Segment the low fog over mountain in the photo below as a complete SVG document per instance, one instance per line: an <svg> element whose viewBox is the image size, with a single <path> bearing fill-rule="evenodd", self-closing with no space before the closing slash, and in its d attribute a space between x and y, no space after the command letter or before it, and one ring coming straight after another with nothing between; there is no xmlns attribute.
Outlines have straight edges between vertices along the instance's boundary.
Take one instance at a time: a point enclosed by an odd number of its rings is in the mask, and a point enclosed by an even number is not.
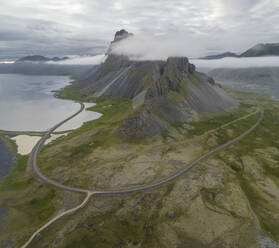
<svg viewBox="0 0 279 248"><path fill-rule="evenodd" d="M198 59L191 59L192 62L197 66L198 70L203 70L201 71L207 72L213 69L220 68L240 68L261 67L279 67L279 56L272 56L274 57L270 57L238 58L230 58L214 59L210 60Z"/></svg>

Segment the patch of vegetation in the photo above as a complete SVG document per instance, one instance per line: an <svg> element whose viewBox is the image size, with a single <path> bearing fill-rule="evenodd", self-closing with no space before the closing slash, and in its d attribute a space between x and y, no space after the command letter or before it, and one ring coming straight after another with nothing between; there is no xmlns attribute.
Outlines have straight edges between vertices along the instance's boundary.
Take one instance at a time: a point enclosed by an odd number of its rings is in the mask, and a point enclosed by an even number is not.
<svg viewBox="0 0 279 248"><path fill-rule="evenodd" d="M242 189L245 193L253 209L259 220L262 227L266 232L273 240L279 240L279 222L270 215L270 212L274 212L275 209L272 206L267 200L263 198L251 181L246 177L247 178L241 178L240 180Z"/></svg>
<svg viewBox="0 0 279 248"><path fill-rule="evenodd" d="M19 179L22 175L26 169L28 158L28 156L25 156L17 155L17 163L11 170L8 175L3 178L0 182L0 193L1 191L5 191L16 190L21 189L29 185L32 181L30 178L26 179L23 177L23 179L19 180Z"/></svg>
<svg viewBox="0 0 279 248"><path fill-rule="evenodd" d="M163 138L165 142L168 138L170 138L174 140L175 140L175 137L170 134L172 133L168 130L166 129L162 131L161 135Z"/></svg>
<svg viewBox="0 0 279 248"><path fill-rule="evenodd" d="M126 215L124 220L119 221L119 220L114 213L106 215L104 223L102 227L95 230L94 235L89 231L81 230L84 233L81 237L78 233L79 238L71 240L65 247L101 247L99 248L105 247L109 248L118 245L122 246L127 245L129 241L134 245L140 244L144 238L145 234L145 222L149 220L142 218L138 218L136 219L132 216ZM102 218L96 218L95 223L102 223Z"/></svg>
<svg viewBox="0 0 279 248"><path fill-rule="evenodd" d="M87 109L93 111L103 114L99 119L92 121L87 122L80 128L72 132L70 135L66 136L67 139L72 137L88 131L99 131L99 133L95 133L94 140L96 140L96 136L102 136L102 138L109 136L108 133L112 134L121 124L122 120L130 114L132 110L131 101L119 98L114 98L112 99L108 99L98 102L97 105ZM104 143L100 141L99 144Z"/></svg>
<svg viewBox="0 0 279 248"><path fill-rule="evenodd" d="M4 217L3 222L5 224L1 230L1 238L9 236L15 247L20 247L30 234L35 231L38 227L43 225L47 219L49 219L54 213L56 204L54 204L58 197L56 189L51 189L46 185L39 182L34 174L26 171L28 162L28 156L17 155L17 163L11 170L7 176L0 181L0 208L5 208L10 210Z"/></svg>
<svg viewBox="0 0 279 248"><path fill-rule="evenodd" d="M53 215L54 211L54 207L52 204L52 200L55 198L56 194L55 190L51 189L53 190L48 190L43 196L39 195L38 196L33 198L27 203L27 207L32 209L35 213L33 217L40 220L40 221L44 221L48 219L50 217L49 216Z"/></svg>
<svg viewBox="0 0 279 248"><path fill-rule="evenodd" d="M259 119L260 113L257 113L249 117L234 124L230 125L229 129L232 131L233 135L233 137L230 136L228 132L228 128L224 127L216 130L215 135L216 135L218 144L223 144L225 143L234 137L236 137L242 134L243 133L256 123L257 120ZM250 133L252 134L248 134L248 135L245 139L250 136L254 136L254 133Z"/></svg>
<svg viewBox="0 0 279 248"><path fill-rule="evenodd" d="M152 71L150 71L147 73L146 74L143 79L144 84L144 88L147 89L151 87L154 82L154 79L152 77Z"/></svg>
<svg viewBox="0 0 279 248"><path fill-rule="evenodd" d="M279 143L276 141L279 136L279 130L277 126L279 119L279 107L278 103L273 102L269 99L261 98L262 108L264 108L264 118L258 127L251 133L235 144L225 149L227 153L235 159L231 161L227 161L228 159L216 154L215 158L221 160L235 171L241 187L249 201L252 208L257 216L264 231L273 239L277 241L279 240L279 226L278 218L274 217L278 212L278 208L272 200L272 194L270 194L268 198L265 192L260 188L255 179L251 176L250 172L244 169L244 165L240 163L236 160L248 155L255 158L257 162L264 172L264 174L260 173L263 178L268 177L279 186L279 173L278 166L275 165L275 162L271 165L269 160L265 160L269 148L274 148L279 149ZM237 136L242 133L254 124L259 117L259 113L258 113L230 126L234 136ZM225 129L223 130L216 130L215 133L219 144L226 142L229 138L228 134ZM278 161L277 155L270 155L274 161ZM243 97L249 98L249 94L243 94ZM257 150L263 151L262 153L254 152ZM259 96L253 94L253 97L257 98Z"/></svg>
<svg viewBox="0 0 279 248"><path fill-rule="evenodd" d="M241 104L238 108L225 113L218 114L212 115L203 115L198 119L200 120L192 122L189 124L195 128L191 130L188 132L192 135L201 135L204 133L214 129L219 128L223 125L230 122L235 121L235 120L248 114L247 110L252 108L253 106L254 105Z"/></svg>
<svg viewBox="0 0 279 248"><path fill-rule="evenodd" d="M252 152L256 149L262 149L268 147L274 147L279 148L279 144L274 137L279 137L279 133L278 126L277 124L279 120L279 116L275 114L279 109L274 108L276 109L270 110L272 109L265 108L264 118L263 119L260 125L250 134L240 141L239 142L239 146L235 148L239 155L245 155ZM245 126L251 125L254 120L249 118L250 121L247 120L247 123L245 123ZM239 129L242 127L238 127Z"/></svg>
<svg viewBox="0 0 279 248"><path fill-rule="evenodd" d="M272 166L266 161L262 159L261 158L261 163L266 175L271 178L273 179L273 180L277 185L279 188L279 165L276 167ZM278 161L279 163L279 160L277 160Z"/></svg>
<svg viewBox="0 0 279 248"><path fill-rule="evenodd" d="M112 98L108 99L104 97L98 100L96 105L92 107L88 108L88 110L97 112L103 114L99 119L87 122L83 124L83 126L76 130L74 130L69 134L60 138L59 140L64 141L70 140L72 138L90 131L90 135L94 135L94 140L90 141L87 145L91 146L93 149L106 143L106 138L112 138L113 133L120 125L122 120L131 113L132 110L131 101L126 99L118 98ZM52 146L58 143L54 141L52 144L45 146L44 149ZM80 150L86 150L85 144L81 144Z"/></svg>
<svg viewBox="0 0 279 248"><path fill-rule="evenodd" d="M79 81L74 81L69 85L67 86L57 93L57 95L59 98L66 99L70 99L78 101L82 101L86 102L86 101L90 102L92 99L92 93L90 92L86 89L78 89Z"/></svg>
<svg viewBox="0 0 279 248"><path fill-rule="evenodd" d="M113 145L122 143L125 138L119 134L119 128L121 125L123 119L129 115L132 111L131 101L119 98L112 98L108 99L104 97L98 100L97 105L89 108L89 110L98 112L103 114L99 119L87 122L80 128L71 132L66 136L60 137L59 139L44 147L38 158L38 163L43 173L47 175L51 174L53 169L60 167L66 168L72 165L76 168L83 165L87 157L98 148L106 149ZM51 155L51 154L59 152L59 156L55 155L56 156Z"/></svg>
<svg viewBox="0 0 279 248"><path fill-rule="evenodd" d="M89 248L94 247L102 248L121 247L140 247L144 248L157 247L164 247L161 239L156 231L157 226L169 220L169 217L158 215L162 207L162 202L155 199L161 198L164 193L156 191L148 194L133 195L121 197L113 197L109 198L107 203L110 207L106 210L102 210L101 212L96 211L90 207L83 209L88 217L85 219L80 219L81 214L78 213L68 218L62 223L58 223L58 231L60 228L61 224L67 225L74 222L80 222L72 232L67 234L67 238L61 240L58 247L68 248L73 247ZM35 248L40 247L48 241L47 237L52 236L56 232L51 229L47 231L47 235L44 235L40 241L33 241L33 247ZM135 197L139 199L132 211L129 208L130 203L134 201ZM103 200L103 197L98 197L93 200L98 202Z"/></svg>

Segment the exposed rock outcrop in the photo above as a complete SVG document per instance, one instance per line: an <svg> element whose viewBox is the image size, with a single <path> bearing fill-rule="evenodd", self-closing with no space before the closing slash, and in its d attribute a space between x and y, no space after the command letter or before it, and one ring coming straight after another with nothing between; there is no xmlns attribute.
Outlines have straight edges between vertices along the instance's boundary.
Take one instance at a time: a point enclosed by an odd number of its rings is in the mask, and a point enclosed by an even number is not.
<svg viewBox="0 0 279 248"><path fill-rule="evenodd" d="M133 35L133 34L126 31L127 30L122 29L122 30L116 32L114 39L113 43L114 42L115 42L126 38Z"/></svg>

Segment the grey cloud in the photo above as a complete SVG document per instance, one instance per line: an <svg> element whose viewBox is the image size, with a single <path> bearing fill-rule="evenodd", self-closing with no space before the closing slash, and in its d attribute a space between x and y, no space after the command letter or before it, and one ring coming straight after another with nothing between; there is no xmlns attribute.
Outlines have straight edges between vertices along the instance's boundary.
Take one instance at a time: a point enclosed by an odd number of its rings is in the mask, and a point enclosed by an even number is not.
<svg viewBox="0 0 279 248"><path fill-rule="evenodd" d="M231 50L235 52L242 51L258 42L279 42L279 5L278 0L168 0L105 0L101 1L97 0L33 0L11 1L0 0L1 11L0 20L0 48L5 47L6 53L20 51L25 48L26 52L36 51L42 53L48 52L55 53L83 53L95 51L105 51L105 47L113 37L115 31L119 29L124 28L142 37L147 36L151 37L162 34L167 34L170 41L173 36L173 44L177 37L185 40L179 40L179 46L183 46L183 42L188 45L193 40L202 47L197 53L209 53L213 49L220 51Z"/></svg>
<svg viewBox="0 0 279 248"><path fill-rule="evenodd" d="M19 41L28 39L28 35L22 32L17 31L17 32L10 31L0 30L0 42L3 41Z"/></svg>

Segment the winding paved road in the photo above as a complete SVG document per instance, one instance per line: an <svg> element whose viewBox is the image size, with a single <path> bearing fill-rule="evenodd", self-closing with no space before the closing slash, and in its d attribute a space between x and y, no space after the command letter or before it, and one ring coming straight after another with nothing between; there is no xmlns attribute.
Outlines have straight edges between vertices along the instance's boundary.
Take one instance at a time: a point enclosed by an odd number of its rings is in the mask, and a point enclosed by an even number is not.
<svg viewBox="0 0 279 248"><path fill-rule="evenodd" d="M260 116L256 123L251 127L239 136L224 144L219 146L208 152L203 155L194 161L189 165L175 174L156 183L130 189L116 190L99 191L89 190L78 188L66 186L58 183L47 178L42 174L37 166L36 160L37 156L48 137L57 128L83 111L84 107L84 103L80 103L81 107L79 111L74 114L63 121L59 123L52 128L48 130L38 143L36 145L31 154L31 160L33 167L39 178L48 183L56 187L66 190L75 192L86 193L86 197L81 204L73 208L59 214L49 221L44 225L35 231L26 243L21 248L26 248L38 234L49 226L54 222L60 218L68 214L72 213L85 206L85 205L89 200L92 195L97 194L109 195L124 194L133 193L153 189L168 183L174 180L183 174L188 171L196 165L203 159L216 152L221 150L238 141L250 133L259 125L263 118L264 112L265 111L261 110Z"/></svg>
<svg viewBox="0 0 279 248"><path fill-rule="evenodd" d="M74 192L87 193L104 195L108 195L125 194L139 192L156 188L163 185L173 181L177 178L197 165L200 161L214 153L223 149L240 140L244 137L249 134L259 125L263 118L264 114L263 108L260 113L260 116L256 123L251 127L239 136L231 140L226 143L215 148L199 157L186 167L179 171L175 174L171 176L152 184L127 189L115 190L93 190L74 187L63 185L48 178L43 175L40 171L37 165L37 156L43 146L49 135L53 132L60 126L80 113L84 108L84 104L80 102L81 106L79 111L74 114L63 121L59 123L47 131L41 139L36 145L31 155L31 160L34 170L40 179L58 188Z"/></svg>

